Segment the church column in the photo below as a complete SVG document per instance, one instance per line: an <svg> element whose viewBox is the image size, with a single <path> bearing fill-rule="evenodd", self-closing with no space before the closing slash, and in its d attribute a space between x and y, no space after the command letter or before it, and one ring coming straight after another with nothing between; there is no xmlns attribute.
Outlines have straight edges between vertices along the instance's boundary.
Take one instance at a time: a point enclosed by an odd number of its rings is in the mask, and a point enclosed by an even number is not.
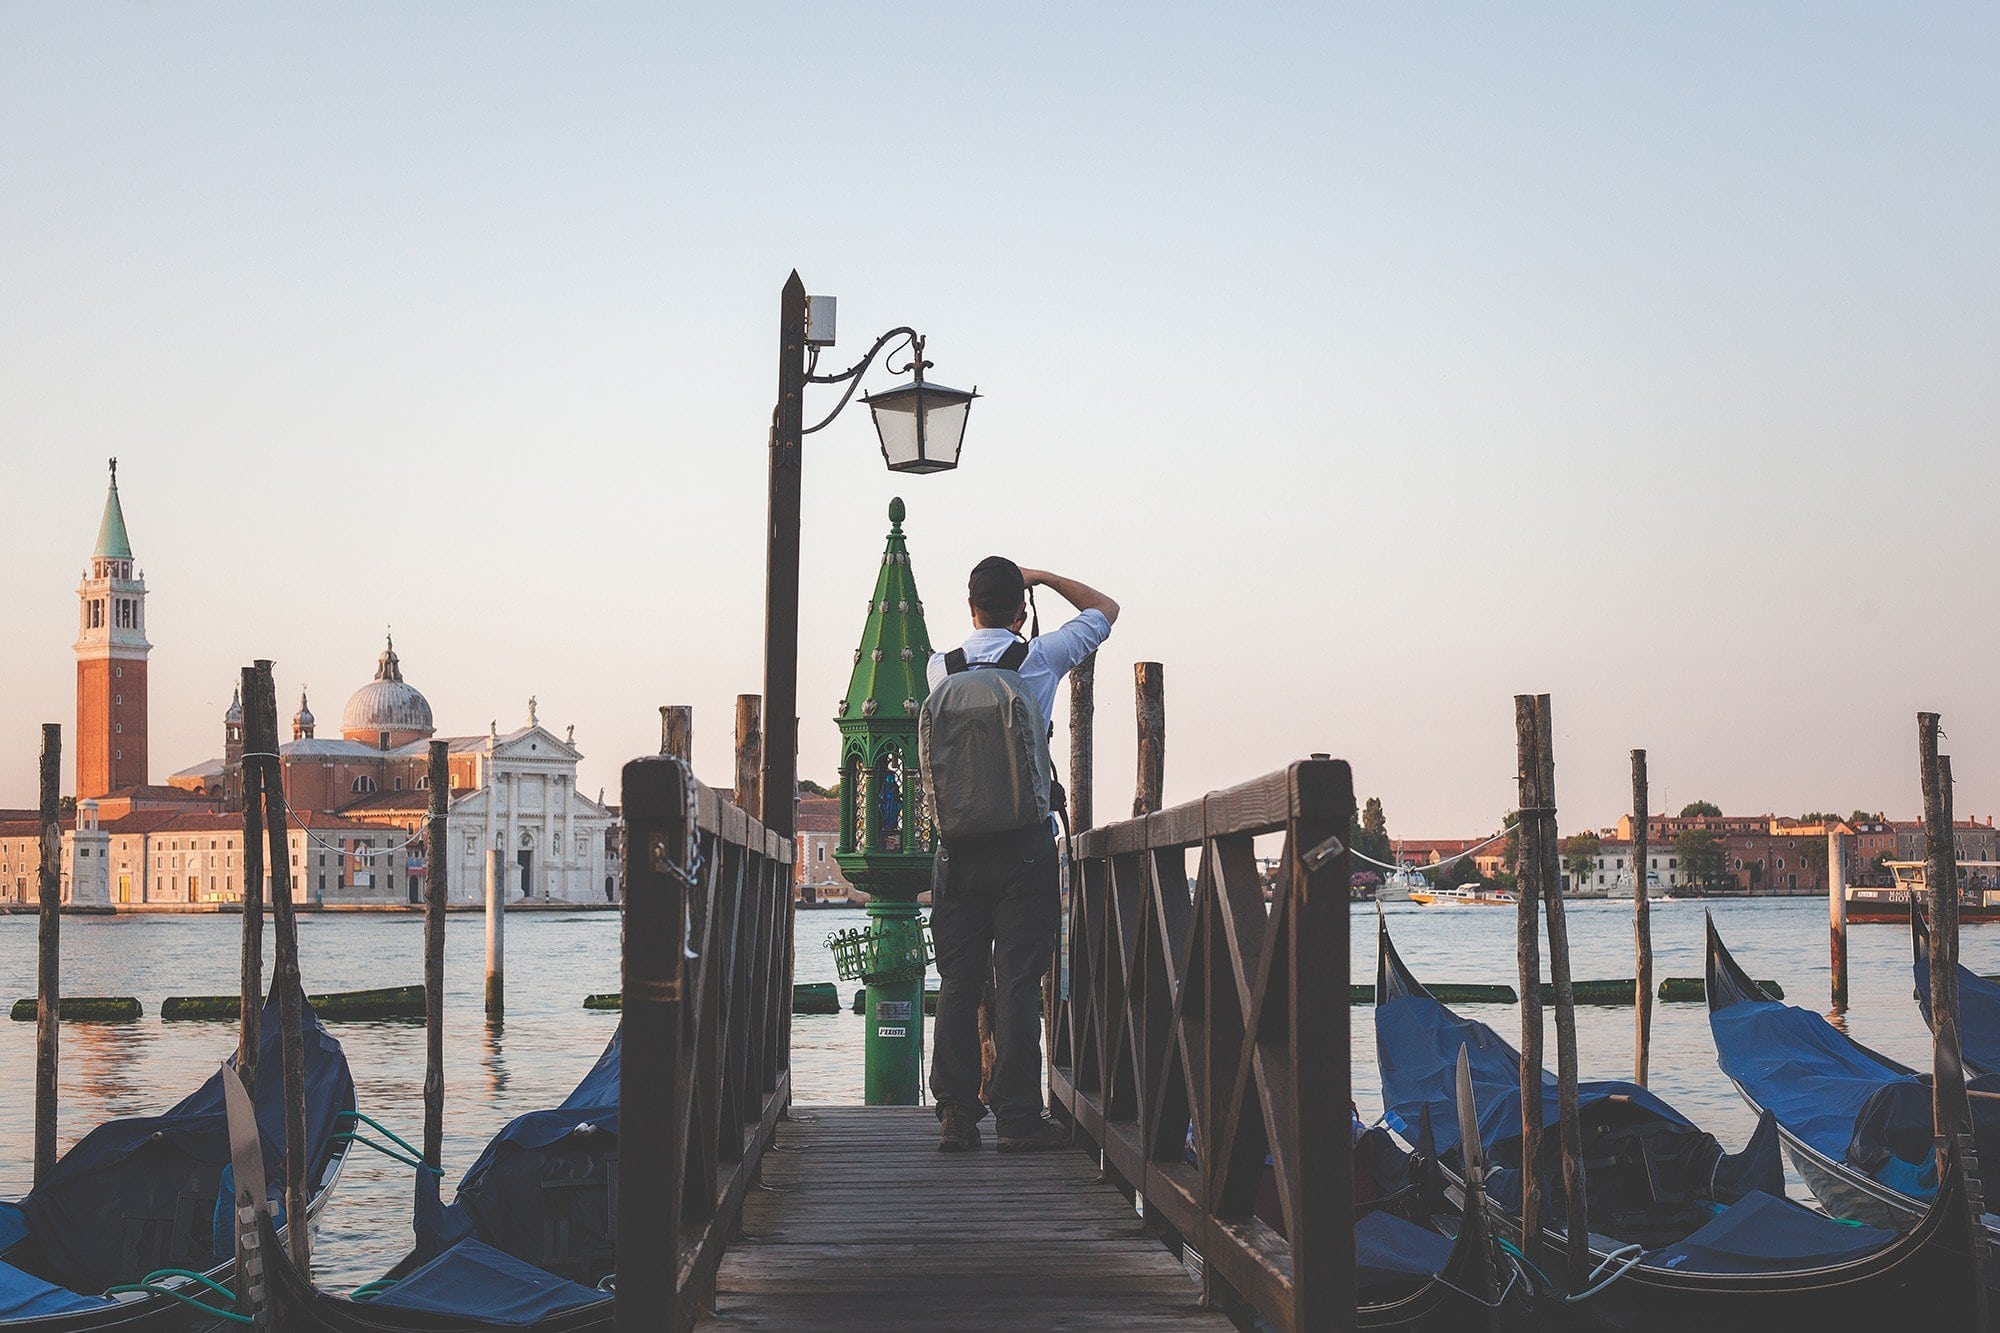
<svg viewBox="0 0 2000 1333"><path fill-rule="evenodd" d="M542 842L547 858L545 869L539 867L542 884L550 889L550 896L555 896L555 890L560 882L559 872L562 850L557 844L557 829L554 802L558 790L555 778L551 775L544 775L542 783ZM559 877L553 884L550 879L552 873Z"/></svg>
<svg viewBox="0 0 2000 1333"><path fill-rule="evenodd" d="M502 848L503 868L510 880L517 881L516 865L519 847L518 820L518 774L509 772L503 776L506 799L505 826L505 838Z"/></svg>
<svg viewBox="0 0 2000 1333"><path fill-rule="evenodd" d="M564 863L567 868L564 878L563 896L572 899L580 897L577 886L577 872L584 860L577 853L574 838L574 795L571 787L573 779L565 778L560 781L559 793L562 799L562 832L564 848Z"/></svg>

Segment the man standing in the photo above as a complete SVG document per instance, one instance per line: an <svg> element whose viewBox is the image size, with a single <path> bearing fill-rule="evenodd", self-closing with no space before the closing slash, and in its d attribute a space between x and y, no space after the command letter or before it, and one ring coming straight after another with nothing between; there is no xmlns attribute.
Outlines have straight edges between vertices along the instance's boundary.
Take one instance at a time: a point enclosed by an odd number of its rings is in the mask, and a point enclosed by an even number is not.
<svg viewBox="0 0 2000 1333"><path fill-rule="evenodd" d="M991 1097L1001 1151L1040 1151L1065 1144L1067 1134L1047 1117L1042 1095L1039 996L1057 938L1060 913L1059 868L1049 801L1048 737L1059 681L1107 638L1120 610L1116 602L1082 583L994 556L979 562L970 575L968 600L975 629L958 650L932 655L927 668L931 692L923 711L920 750L939 835L931 920L935 956L941 978L930 1086L941 1123L940 1152L977 1149L983 1117L978 1009L986 977L995 979ZM1018 634L1028 619L1027 589L1047 586L1079 609L1077 616L1047 634L1024 642Z"/></svg>

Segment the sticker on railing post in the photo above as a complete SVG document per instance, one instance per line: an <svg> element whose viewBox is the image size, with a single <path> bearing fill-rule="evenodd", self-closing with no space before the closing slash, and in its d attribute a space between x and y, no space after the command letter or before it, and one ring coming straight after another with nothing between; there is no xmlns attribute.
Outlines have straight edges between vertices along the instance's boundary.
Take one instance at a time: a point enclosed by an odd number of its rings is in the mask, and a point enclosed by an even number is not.
<svg viewBox="0 0 2000 1333"><path fill-rule="evenodd" d="M907 1036L907 1029L902 1026L878 1026L877 1036L881 1038L902 1038Z"/></svg>
<svg viewBox="0 0 2000 1333"><path fill-rule="evenodd" d="M878 1020L890 1022L906 1022L912 1019L913 1001L900 1001L878 1000L875 1007L875 1015Z"/></svg>

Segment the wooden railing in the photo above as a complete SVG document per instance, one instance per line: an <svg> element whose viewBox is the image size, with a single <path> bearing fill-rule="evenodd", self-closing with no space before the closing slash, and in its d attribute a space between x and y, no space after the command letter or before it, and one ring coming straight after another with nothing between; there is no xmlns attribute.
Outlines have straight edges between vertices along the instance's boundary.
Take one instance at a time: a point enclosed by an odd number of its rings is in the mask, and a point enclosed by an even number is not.
<svg viewBox="0 0 2000 1333"><path fill-rule="evenodd" d="M1354 809L1351 775L1344 761L1312 760L1170 810L1082 833L1075 841L1065 983L1056 984L1050 1031L1051 1084L1058 1105L1101 1150L1108 1175L1143 1200L1145 1215L1169 1244L1200 1255L1205 1301L1220 1308L1247 1305L1282 1330L1347 1327L1355 1309L1350 1135L1348 834ZM1253 840L1282 833L1282 858L1268 906ZM1274 1186L1282 1232L1256 1215L1267 1181Z"/></svg>
<svg viewBox="0 0 2000 1333"><path fill-rule="evenodd" d="M627 842L623 958L623 1035L620 1094L616 1327L621 1332L689 1328L698 1306L712 1297L715 1273L776 1124L790 1103L789 1051L793 910L791 865L794 846L694 779L682 761L661 755L632 761L624 769L622 798Z"/></svg>

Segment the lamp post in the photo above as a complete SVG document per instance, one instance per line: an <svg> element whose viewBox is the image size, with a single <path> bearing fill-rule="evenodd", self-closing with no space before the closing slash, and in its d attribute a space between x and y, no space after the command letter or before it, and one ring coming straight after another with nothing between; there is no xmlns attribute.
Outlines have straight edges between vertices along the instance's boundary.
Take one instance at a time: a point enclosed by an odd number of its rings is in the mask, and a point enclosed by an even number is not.
<svg viewBox="0 0 2000 1333"><path fill-rule="evenodd" d="M759 816L765 826L790 839L796 833L798 620L803 437L829 425L852 399L869 367L886 347L908 352L911 361L892 373L910 372L912 382L866 396L889 471L923 473L955 469L971 400L979 395L925 381L924 337L905 326L879 336L863 358L843 372L816 374L818 351L834 344L835 301L828 297L810 297L795 270L781 293L778 394L770 437L769 508L764 698L766 727ZM834 409L814 425L805 425L804 396L808 384L847 385Z"/></svg>

